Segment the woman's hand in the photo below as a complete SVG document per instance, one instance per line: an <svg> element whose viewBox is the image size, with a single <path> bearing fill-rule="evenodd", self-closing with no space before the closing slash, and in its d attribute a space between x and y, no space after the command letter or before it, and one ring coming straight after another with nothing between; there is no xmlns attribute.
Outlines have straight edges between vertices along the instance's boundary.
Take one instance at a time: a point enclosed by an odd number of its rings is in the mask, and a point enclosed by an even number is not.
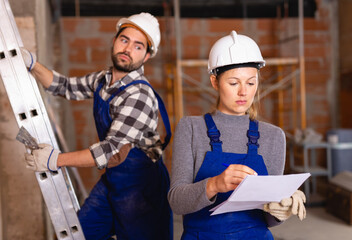
<svg viewBox="0 0 352 240"><path fill-rule="evenodd" d="M210 199L214 197L217 193L222 192L227 192L236 189L236 188L242 181L247 175L257 175L257 173L252 169L244 165L236 164L231 164L219 175L216 176L209 179L207 183L206 190L208 199Z"/></svg>

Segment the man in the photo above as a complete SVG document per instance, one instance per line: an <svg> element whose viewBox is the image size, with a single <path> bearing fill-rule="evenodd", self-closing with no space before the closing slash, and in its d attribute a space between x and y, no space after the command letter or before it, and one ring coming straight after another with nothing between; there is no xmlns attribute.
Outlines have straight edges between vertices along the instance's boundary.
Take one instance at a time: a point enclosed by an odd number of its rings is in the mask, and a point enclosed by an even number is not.
<svg viewBox="0 0 352 240"><path fill-rule="evenodd" d="M162 151L166 146L171 133L166 112L161 111L168 135L163 145L160 140L160 136L157 131L158 111L164 109L162 102L148 83L143 74L143 65L150 57L154 57L157 52L160 41L160 33L159 24L156 18L148 13L141 13L120 19L116 26L117 33L114 39L111 54L113 66L107 70L89 74L83 77L76 77L68 78L46 68L35 60L35 55L22 48L22 53L26 65L32 74L51 94L65 97L70 100L80 100L94 97L94 116L100 142L94 144L87 149L73 152L61 153L47 144L41 144L41 149L35 150L30 154L26 154L27 166L35 171L56 170L62 166L89 167L95 166L106 171L91 192L78 214L85 236L87 240L109 239L112 235L116 235L118 239L172 239L172 218L166 195L169 187L169 176L161 158Z"/></svg>

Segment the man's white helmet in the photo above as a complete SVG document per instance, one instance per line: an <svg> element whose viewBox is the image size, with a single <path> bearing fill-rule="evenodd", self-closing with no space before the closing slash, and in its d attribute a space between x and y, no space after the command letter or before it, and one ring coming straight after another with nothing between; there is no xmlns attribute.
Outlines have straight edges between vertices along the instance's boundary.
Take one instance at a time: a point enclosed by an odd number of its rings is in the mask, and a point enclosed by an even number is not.
<svg viewBox="0 0 352 240"><path fill-rule="evenodd" d="M208 72L212 74L216 74L214 70L220 67L237 64L241 64L252 63L257 64L258 68L265 67L265 62L262 56L259 48L255 41L250 38L246 36L237 34L236 31L232 31L230 34L218 40L213 46L210 52L208 62Z"/></svg>
<svg viewBox="0 0 352 240"><path fill-rule="evenodd" d="M130 16L131 17L120 19L117 24L116 27L117 33L123 25L130 24L135 26L139 29L147 36L148 40L150 43L151 57L154 57L156 55L160 41L161 36L159 26L158 20L152 15L148 13L142 12L142 13Z"/></svg>

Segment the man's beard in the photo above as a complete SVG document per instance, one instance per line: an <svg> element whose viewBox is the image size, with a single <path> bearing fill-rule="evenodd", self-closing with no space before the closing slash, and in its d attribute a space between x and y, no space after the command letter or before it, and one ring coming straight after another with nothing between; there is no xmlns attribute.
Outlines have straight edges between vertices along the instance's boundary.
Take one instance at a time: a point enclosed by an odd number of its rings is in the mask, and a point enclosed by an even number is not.
<svg viewBox="0 0 352 240"><path fill-rule="evenodd" d="M143 59L138 62L134 63L132 59L129 54L125 52L121 52L114 54L113 55L113 51L112 50L111 55L113 65L116 70L128 73L133 71L141 67L143 64L144 59ZM129 57L130 59L130 63L125 63L120 60L118 60L118 55L121 55L119 54L123 54Z"/></svg>

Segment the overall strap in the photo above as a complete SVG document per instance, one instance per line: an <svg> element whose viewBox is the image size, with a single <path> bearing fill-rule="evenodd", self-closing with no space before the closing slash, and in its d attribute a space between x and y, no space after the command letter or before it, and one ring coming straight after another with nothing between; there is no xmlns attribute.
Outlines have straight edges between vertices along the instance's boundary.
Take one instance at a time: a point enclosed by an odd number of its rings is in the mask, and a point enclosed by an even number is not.
<svg viewBox="0 0 352 240"><path fill-rule="evenodd" d="M100 78L102 79L99 83L97 89L96 88L95 93L99 94L100 91L105 84L105 78Z"/></svg>
<svg viewBox="0 0 352 240"><path fill-rule="evenodd" d="M210 144L212 148L212 151L215 151L222 152L222 141L220 141L220 136L221 136L220 132L217 128L214 121L213 120L212 116L208 113L204 115L204 116L207 128L207 134L210 140Z"/></svg>
<svg viewBox="0 0 352 240"><path fill-rule="evenodd" d="M162 145L162 149L164 150L168 144L171 138L171 128L167 111L164 104L162 99L158 94L148 82L143 80L135 80L130 83L119 88L108 100L109 101L110 101L119 93L124 90L128 87L135 84L144 84L150 87L153 91L158 101L160 115L161 115L166 131L166 135L164 139L164 143Z"/></svg>
<svg viewBox="0 0 352 240"><path fill-rule="evenodd" d="M131 85L135 84L134 81L126 85L120 87L114 92L113 92L107 101L108 102L109 102L121 92Z"/></svg>
<svg viewBox="0 0 352 240"><path fill-rule="evenodd" d="M259 146L259 145L257 142L260 137L260 134L258 130L258 121L254 120L250 120L249 126L249 130L247 131L248 143L247 142L248 149L248 153L251 154L257 154L257 150Z"/></svg>

